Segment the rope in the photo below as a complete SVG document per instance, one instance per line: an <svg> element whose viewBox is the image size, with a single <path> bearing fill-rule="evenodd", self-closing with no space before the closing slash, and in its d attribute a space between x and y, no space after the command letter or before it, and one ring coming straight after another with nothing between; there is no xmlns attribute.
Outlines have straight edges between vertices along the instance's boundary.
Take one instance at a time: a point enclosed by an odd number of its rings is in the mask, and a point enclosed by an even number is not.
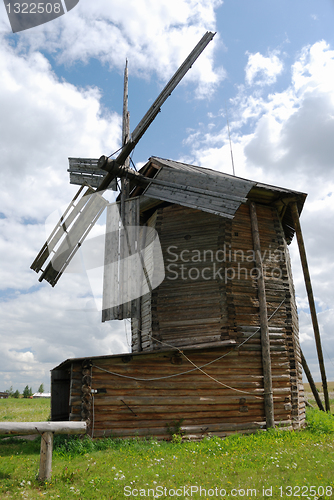
<svg viewBox="0 0 334 500"><path fill-rule="evenodd" d="M132 155L131 154L130 161L134 168L137 173L137 169L132 159Z"/></svg>
<svg viewBox="0 0 334 500"><path fill-rule="evenodd" d="M107 370L96 365L93 365L93 367L110 374L120 377L134 380L139 381L155 381L167 379L187 374L197 370L201 371L205 375L209 378L221 385L237 392L241 392L247 394L253 395L258 399L263 399L263 396L256 396L252 393L234 388L223 383L213 377L202 369L220 360L225 357L236 349L238 349L251 339L256 334L261 330L259 326L249 337L237 346L221 356L203 365L198 366L189 359L180 349L176 347L176 348L194 367L193 369L178 373L166 376L153 378L143 378L133 377L126 375L121 374ZM154 338L151 334L150 336L152 339L162 344L175 349L175 347L167 343ZM269 322L282 305L286 299L283 300L268 319Z"/></svg>
<svg viewBox="0 0 334 500"><path fill-rule="evenodd" d="M119 149L114 152L110 155L107 157L109 158L113 156L117 153L123 149L123 147L120 147Z"/></svg>
<svg viewBox="0 0 334 500"><path fill-rule="evenodd" d="M256 396L248 391L245 391L234 388L221 382L207 373L200 367L198 366L185 355L184 352L177 348L181 355L183 355L187 361L191 363L195 368L195 370L198 370L203 373L203 374L217 383L223 386L232 390L246 394L254 395L257 399L261 399L264 397L260 396ZM157 339L155 339L151 336L152 339L170 347L174 347L164 342L162 342ZM259 329L257 329L251 336L247 338L247 341L253 336L256 334ZM221 357L223 357L232 352L232 350L230 351ZM241 344L236 348L238 348L243 344Z"/></svg>

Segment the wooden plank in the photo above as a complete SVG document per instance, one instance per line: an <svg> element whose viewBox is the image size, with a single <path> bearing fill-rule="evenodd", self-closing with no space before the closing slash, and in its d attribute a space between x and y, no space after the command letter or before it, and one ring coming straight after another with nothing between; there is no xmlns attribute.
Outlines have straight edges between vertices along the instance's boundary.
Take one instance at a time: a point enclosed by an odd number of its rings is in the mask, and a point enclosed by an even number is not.
<svg viewBox="0 0 334 500"><path fill-rule="evenodd" d="M86 422L70 422L64 421L66 422L0 422L0 434L13 435L17 434L21 435L36 434L41 434L45 432L51 433L64 434L86 434Z"/></svg>
<svg viewBox="0 0 334 500"><path fill-rule="evenodd" d="M313 327L321 376L325 402L326 411L330 413L330 405L326 375L321 343L319 326L317 318L317 314L315 304L311 281L304 242L299 217L297 203L295 202L291 204L291 212L295 228L304 277L305 284L307 292Z"/></svg>
<svg viewBox="0 0 334 500"><path fill-rule="evenodd" d="M159 174L160 177L167 181L174 182L177 175L177 183L183 185L191 185L197 188L201 188L218 192L222 195L227 194L233 194L245 197L251 189L256 183L252 181L247 180L219 172L182 163L169 160L165 160L158 158L153 158L151 162L161 168L163 174Z"/></svg>
<svg viewBox="0 0 334 500"><path fill-rule="evenodd" d="M302 364L313 394L318 406L321 411L325 411L317 389L314 382L313 378L305 358L302 352L301 353Z"/></svg>
<svg viewBox="0 0 334 500"><path fill-rule="evenodd" d="M132 300L141 296L142 292L141 288L143 273L141 270L144 263L141 259L139 236L139 228L136 223L138 219L139 209L139 198L137 197L125 201L124 206L125 213L124 214L124 260L123 275L121 271L123 290L123 318L131 318Z"/></svg>
<svg viewBox="0 0 334 500"><path fill-rule="evenodd" d="M45 279L53 286L55 285L80 246L98 219L108 203L103 197L96 193L89 196L84 208L74 222L69 231L63 232L64 239L57 250L55 252L50 262L39 279L39 281Z"/></svg>
<svg viewBox="0 0 334 500"><path fill-rule="evenodd" d="M272 347L270 343L268 327L267 307L263 271L263 266L261 258L261 248L257 216L255 204L251 202L250 207L250 213L254 246L254 249L256 253L256 263L257 267L260 271L260 275L257 280L258 288L258 293L260 313L261 337L262 359L263 364L264 384L265 407L267 428L271 428L275 427L273 397L271 365L270 351Z"/></svg>
<svg viewBox="0 0 334 500"><path fill-rule="evenodd" d="M38 477L39 481L48 481L51 479L52 471L52 462L53 440L53 432L43 432L41 438L40 460L39 475Z"/></svg>
<svg viewBox="0 0 334 500"><path fill-rule="evenodd" d="M69 167L68 171L70 174L70 184L76 184L81 185L86 182L91 186L96 188L100 185L102 180L107 174L107 172L103 170L98 168L98 159L76 158L69 158ZM114 179L108 187L108 189L117 190L116 178Z"/></svg>
<svg viewBox="0 0 334 500"><path fill-rule="evenodd" d="M85 205L88 201L90 196L94 191L89 185L81 198L79 198L85 186L82 186L78 191L70 203L49 237L34 261L30 267L37 272L39 272L57 244L71 225L74 220L82 210ZM79 199L79 202L75 203Z"/></svg>
<svg viewBox="0 0 334 500"><path fill-rule="evenodd" d="M107 206L106 228L104 261L103 288L102 311L102 322L118 319L119 288L118 272L119 250L119 225L120 219L119 204L114 203Z"/></svg>
<svg viewBox="0 0 334 500"><path fill-rule="evenodd" d="M217 203L213 203L211 198L203 195L192 193L184 193L183 191L161 186L157 187L151 184L145 192L145 195L151 198L155 198L160 200L178 204L184 206L205 211L217 215L232 219L236 210L237 210L239 205L235 202L234 206L228 206L223 200Z"/></svg>

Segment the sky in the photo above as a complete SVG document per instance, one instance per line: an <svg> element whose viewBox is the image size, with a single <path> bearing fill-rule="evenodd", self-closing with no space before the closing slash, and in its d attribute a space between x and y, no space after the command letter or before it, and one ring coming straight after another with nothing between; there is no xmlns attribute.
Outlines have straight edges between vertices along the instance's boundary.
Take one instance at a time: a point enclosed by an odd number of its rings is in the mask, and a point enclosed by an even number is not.
<svg viewBox="0 0 334 500"><path fill-rule="evenodd" d="M35 392L42 382L47 390L50 386L50 370L67 358L121 353L129 350L130 326L127 321L101 323L87 276L83 274L64 274L54 289L47 282L40 283L30 266L45 240L49 226L46 222L66 206L77 191L77 186L69 185L67 157L98 157L110 154L120 148L123 74L126 57L129 63L129 100L130 122L133 130L173 73L206 31L216 31L215 37L168 100L134 151L132 158L138 169L152 155L232 173L227 124L229 119L236 176L247 178L308 193L301 220L318 314L328 380L334 380L334 307L333 217L334 208L334 0L328 0L176 0L130 0L126 3L113 0L80 0L77 6L64 15L43 25L13 34L4 7L0 3L0 152L1 156L0 233L0 330L1 344L0 391L12 387L21 391L28 384ZM315 380L320 380L310 315L297 247L294 240L290 247L299 316L301 345ZM102 234L102 218L91 235Z"/></svg>

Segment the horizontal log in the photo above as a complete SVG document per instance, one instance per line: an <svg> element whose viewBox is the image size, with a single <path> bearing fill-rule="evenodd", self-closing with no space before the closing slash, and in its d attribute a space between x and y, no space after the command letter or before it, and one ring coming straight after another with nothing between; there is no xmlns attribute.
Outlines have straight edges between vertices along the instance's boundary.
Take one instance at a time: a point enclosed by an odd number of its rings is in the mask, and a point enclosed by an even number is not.
<svg viewBox="0 0 334 500"><path fill-rule="evenodd" d="M101 384L105 388L115 390L131 389L134 390L140 389L149 391L154 389L167 390L176 390L180 393L185 393L189 390L196 391L200 389L213 389L219 385L223 391L225 382L223 377L216 377L219 383L199 372L198 377L191 373L192 377L187 377L183 376L179 377L174 377L170 379L156 380L148 381L150 380L141 381L111 376ZM253 392L255 388L259 388L262 387L262 377L252 380L245 378L244 380L232 382L229 380L227 384L239 390L249 390Z"/></svg>
<svg viewBox="0 0 334 500"><path fill-rule="evenodd" d="M155 408L168 405L169 408L178 407L186 407L193 406L199 409L203 406L208 408L212 406L215 408L220 406L243 405L250 405L261 402L257 397L249 395L244 395L224 397L218 396L211 397L181 396L170 397L152 396L142 396L130 394L122 395L113 395L107 396L102 394L99 396L95 396L94 401L95 407L104 406L124 406L122 400L131 407L133 406L152 406ZM285 403L286 396L274 396L274 403L280 404ZM78 398L71 398L71 406L81 406L81 398L77 397ZM243 399L242 403L240 403L240 399Z"/></svg>
<svg viewBox="0 0 334 500"><path fill-rule="evenodd" d="M234 380L242 380L242 381L256 378L264 376L260 369L256 364L251 367L251 376L249 368L243 368L240 372L236 369L231 370L231 369L222 370L220 366L211 365L203 368L203 370L211 376L218 377L222 382L227 381L231 384ZM136 370L130 371L115 371L115 373L121 373L124 375L149 379L152 378L157 378L171 375L173 373L167 367L155 372L146 368L140 369L140 376ZM93 384L94 388L97 388L106 381L111 381L114 377L106 373L96 373L93 377ZM192 382L194 376L203 379L204 375L199 371L194 371L186 375L182 375L182 380L188 382ZM188 364L183 363L179 366L186 371L192 369ZM289 374L289 370L277 370L277 374ZM77 382L76 386L79 386L80 382ZM176 357L178 360L183 358ZM172 378L178 378L178 376Z"/></svg>
<svg viewBox="0 0 334 500"><path fill-rule="evenodd" d="M182 426L181 429L186 434L198 434L202 435L209 432L212 433L223 431L239 431L251 429L261 429L265 427L265 421L260 421L255 423L249 423L235 424L231 423L223 424L218 424L191 426ZM106 436L123 437L136 435L139 436L152 436L160 435L164 437L170 437L165 426L163 427L146 428L138 428L134 434L133 429L122 429L94 430L94 435L99 436L105 435Z"/></svg>
<svg viewBox="0 0 334 500"><path fill-rule="evenodd" d="M244 422L245 418L243 416L248 414L245 412L239 412L239 410L218 412L195 412L189 413L177 412L168 412L161 414L153 412L149 413L144 413L138 412L138 414L134 408L135 415L130 410L119 412L113 411L112 413L107 409L103 413L100 408L99 413L95 412L95 416L94 420L96 428L103 426L117 428L132 426L136 427L143 423L143 425L156 421L167 421L170 425L174 421L178 421L183 418L185 422L190 422L202 424L212 422L226 422L239 420ZM251 412L248 412L253 418L258 418L264 415L264 409L262 405L262 408L255 409ZM285 414L291 413L286 411L278 411L278 413Z"/></svg>
<svg viewBox="0 0 334 500"><path fill-rule="evenodd" d="M86 422L71 422L65 421L63 422L0 422L0 434L8 434L12 435L16 434L23 435L37 434L41 434L45 432L51 432L57 434L85 434L86 432L87 426Z"/></svg>
<svg viewBox="0 0 334 500"><path fill-rule="evenodd" d="M194 390L180 389L174 388L169 390L164 388L158 388L154 390L144 388L144 390L131 387L127 389L121 388L117 391L113 391L114 397L122 396L133 397L134 395L139 396L158 396L179 397L200 395L207 396L208 394L207 388ZM244 397L256 396L261 398L263 394L263 388L256 388L252 389L251 394L245 393L223 388L217 384L214 384L210 389L210 396L214 396L229 397L237 395L241 398ZM291 389L287 387L274 389L275 395L279 396L283 395L290 396Z"/></svg>
<svg viewBox="0 0 334 500"><path fill-rule="evenodd" d="M193 440L200 440L208 433L213 434L218 437L225 437L234 433L237 432L244 434L248 434L266 430L265 429L265 422L259 422L254 426L248 426L245 424L237 428L233 427L232 429L226 426L223 430L217 430L213 429L209 426L198 426L190 428L185 431L186 438ZM102 430L96 429L94 432L94 436L99 437L106 437L108 436L125 438L134 436L133 429L117 430ZM139 429L134 435L143 437L152 435L157 439L163 439L170 438L170 434L168 434L164 428L156 428L154 429L148 428L146 429ZM291 419L281 421L279 420L275 421L275 425L279 425L282 430L293 430Z"/></svg>

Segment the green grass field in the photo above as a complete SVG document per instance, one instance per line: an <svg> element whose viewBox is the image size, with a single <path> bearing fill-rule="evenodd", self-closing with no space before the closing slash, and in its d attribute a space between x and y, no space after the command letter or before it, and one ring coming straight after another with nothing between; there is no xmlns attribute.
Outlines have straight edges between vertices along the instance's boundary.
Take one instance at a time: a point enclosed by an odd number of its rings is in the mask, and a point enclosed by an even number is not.
<svg viewBox="0 0 334 500"><path fill-rule="evenodd" d="M50 398L32 399L26 398L28 399L20 398L22 399L9 398L7 399L0 399L0 421L4 422L7 421L45 421L49 419L50 413Z"/></svg>
<svg viewBox="0 0 334 500"><path fill-rule="evenodd" d="M282 431L278 430L248 435L236 435L223 439L212 437L199 442L181 442L179 437L175 437L175 442L107 439L92 442L89 438L82 439L56 436L53 459L53 475L50 483L39 484L36 478L39 466L40 438L34 441L0 440L0 499L20 498L33 499L41 498L56 499L78 498L84 500L96 499L155 498L205 499L216 498L285 498L334 499L334 417L317 410L308 410L308 429L298 432ZM26 419L27 415L41 415L40 421L48 418L49 402L38 400L0 400L0 420L10 421L9 415L15 416L14 420ZM39 420L31 417L27 420Z"/></svg>
<svg viewBox="0 0 334 500"><path fill-rule="evenodd" d="M328 387L328 391L330 392L334 392L334 382L329 382L327 383ZM304 382L304 388L306 392L310 392L311 394L311 391L309 383ZM322 391L322 383L320 382L315 382L315 384L317 388L321 393Z"/></svg>

